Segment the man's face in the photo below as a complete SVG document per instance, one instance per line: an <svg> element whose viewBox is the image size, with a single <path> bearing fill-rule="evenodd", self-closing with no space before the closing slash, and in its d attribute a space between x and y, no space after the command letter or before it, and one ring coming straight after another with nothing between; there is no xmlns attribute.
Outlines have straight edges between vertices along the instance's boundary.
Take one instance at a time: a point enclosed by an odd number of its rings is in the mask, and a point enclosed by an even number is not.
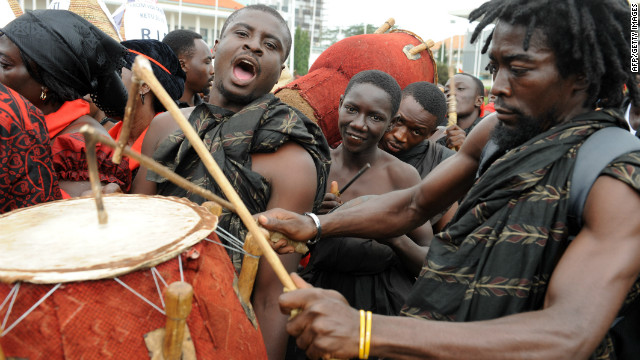
<svg viewBox="0 0 640 360"><path fill-rule="evenodd" d="M391 153L401 153L410 150L430 136L435 132L437 124L437 117L426 110L415 100L413 96L403 96L398 113L399 117L390 130L384 135L380 142L379 147L384 150Z"/></svg>
<svg viewBox="0 0 640 360"><path fill-rule="evenodd" d="M186 73L186 87L197 93L201 93L208 94L214 78L212 55L208 46L204 40L200 39L194 39L194 51L192 56L184 61L184 69Z"/></svg>
<svg viewBox="0 0 640 360"><path fill-rule="evenodd" d="M393 116L391 113L391 100L389 94L375 85L368 83L363 83L352 86L348 93L342 97L340 103L338 125L345 149L353 153L357 153L375 148L386 130Z"/></svg>
<svg viewBox="0 0 640 360"><path fill-rule="evenodd" d="M222 37L214 46L215 62L215 73L214 86L224 102L245 105L269 92L278 80L283 67L286 52L285 43L287 28L273 16L267 13L255 10L244 10L228 25Z"/></svg>
<svg viewBox="0 0 640 360"><path fill-rule="evenodd" d="M489 66L494 78L492 94L496 96L495 107L499 123L493 137L504 150L518 146L536 135L565 120L582 104L576 101L575 93L578 88L575 75L562 78L558 72L555 55L546 44L546 38L540 30L535 30L531 38L528 51L523 50L523 41L526 31L525 27L501 22L495 27L490 54L490 62Z"/></svg>
<svg viewBox="0 0 640 360"><path fill-rule="evenodd" d="M470 76L458 74L454 76L455 85L456 87L455 91L456 103L456 111L459 117L467 116L475 112L477 114L482 103L482 97L477 95L477 86L474 80ZM445 96L449 97L450 85L450 81L449 79L445 85Z"/></svg>

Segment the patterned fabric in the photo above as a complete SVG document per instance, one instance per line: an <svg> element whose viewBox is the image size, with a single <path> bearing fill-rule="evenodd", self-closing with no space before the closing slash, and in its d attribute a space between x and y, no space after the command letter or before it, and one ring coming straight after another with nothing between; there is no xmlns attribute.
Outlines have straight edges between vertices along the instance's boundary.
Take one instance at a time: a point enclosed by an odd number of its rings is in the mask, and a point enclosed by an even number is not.
<svg viewBox="0 0 640 360"><path fill-rule="evenodd" d="M57 111L45 116L47 125L57 136L51 135L52 141L51 147L52 151L52 159L58 180L79 181L89 181L88 164L86 158L84 137L79 133L70 133L57 135L63 130L80 117L89 113L89 107L86 101L80 99L64 103ZM129 167L128 159L124 156L120 164L114 164L111 159L114 149L98 143L96 149L99 175L102 182L118 184L123 191L129 191L132 181L132 171Z"/></svg>
<svg viewBox="0 0 640 360"><path fill-rule="evenodd" d="M268 94L251 103L237 113L209 104L203 104L196 107L188 120L200 136L218 164L252 215L266 210L270 195L270 183L259 174L251 170L251 153L274 153L284 143L292 141L305 148L312 157L316 166L317 184L314 210L320 205L324 195L330 160L329 147L320 129L317 125L293 108L283 103L273 95ZM194 183L224 197L223 193L208 172L182 131L178 130L161 143L154 154L154 159ZM170 196L186 197L197 203L202 203L204 199L177 186L149 170L147 179L158 183L158 194ZM247 232L239 217L225 210L219 220L219 225L239 239L244 240ZM229 252L235 267L239 270L242 256L236 252Z"/></svg>
<svg viewBox="0 0 640 360"><path fill-rule="evenodd" d="M21 96L12 90L0 84L0 214L16 209L62 198L51 160L51 150L49 142L49 137L42 113L34 106Z"/></svg>
<svg viewBox="0 0 640 360"><path fill-rule="evenodd" d="M536 137L498 159L479 179L463 201L449 228L434 239L421 273L401 312L406 316L460 322L492 319L516 313L541 309L549 280L557 262L570 242L567 226L568 198L571 176L577 151L586 138L598 129L609 126L623 126L623 120L612 112L599 111L580 115L568 123L559 125ZM639 152L616 159L603 173L624 181L640 192L640 172ZM595 355L614 354L608 336Z"/></svg>
<svg viewBox="0 0 640 360"><path fill-rule="evenodd" d="M393 154L400 160L411 165L417 169L422 179L424 179L436 166L449 157L455 154L455 151L451 150L441 144L426 140L424 141L406 152L398 154ZM448 210L448 208L430 219L432 225L437 223Z"/></svg>
<svg viewBox="0 0 640 360"><path fill-rule="evenodd" d="M59 180L76 181L89 181L88 164L86 154L86 144L83 136L79 133L71 133L60 135L53 140L52 149L52 158L56 174ZM100 144L96 144L96 150L99 176L102 183L117 183L124 192L129 192L132 182L132 171L129 166L129 157L123 157L120 164L114 164L111 160L114 150L107 146Z"/></svg>

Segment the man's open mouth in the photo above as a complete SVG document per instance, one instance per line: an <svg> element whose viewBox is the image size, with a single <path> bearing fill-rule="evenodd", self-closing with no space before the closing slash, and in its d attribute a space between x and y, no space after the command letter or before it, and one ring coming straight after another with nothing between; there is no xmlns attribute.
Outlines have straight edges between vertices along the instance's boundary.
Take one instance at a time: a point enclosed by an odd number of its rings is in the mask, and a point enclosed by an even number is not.
<svg viewBox="0 0 640 360"><path fill-rule="evenodd" d="M237 62L236 62L233 68L233 73L236 78L242 82L246 82L250 80L256 76L256 66L251 62L245 59L243 59Z"/></svg>

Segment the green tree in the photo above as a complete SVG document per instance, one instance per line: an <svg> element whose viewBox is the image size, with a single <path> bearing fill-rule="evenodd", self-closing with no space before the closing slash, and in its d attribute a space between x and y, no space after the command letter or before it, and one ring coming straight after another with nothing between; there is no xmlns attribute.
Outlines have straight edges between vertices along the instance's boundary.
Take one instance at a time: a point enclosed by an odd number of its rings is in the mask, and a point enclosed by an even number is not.
<svg viewBox="0 0 640 360"><path fill-rule="evenodd" d="M299 27L297 27L295 33L294 64L295 68L294 70L294 74L299 75L306 75L308 71L309 65L310 45L310 36L308 31L304 31Z"/></svg>
<svg viewBox="0 0 640 360"><path fill-rule="evenodd" d="M355 25L351 25L345 28L330 28L324 29L321 38L321 42L327 47L344 38L351 36L365 34L365 24L359 24ZM371 24L366 24L366 33L370 35L372 33L379 27Z"/></svg>

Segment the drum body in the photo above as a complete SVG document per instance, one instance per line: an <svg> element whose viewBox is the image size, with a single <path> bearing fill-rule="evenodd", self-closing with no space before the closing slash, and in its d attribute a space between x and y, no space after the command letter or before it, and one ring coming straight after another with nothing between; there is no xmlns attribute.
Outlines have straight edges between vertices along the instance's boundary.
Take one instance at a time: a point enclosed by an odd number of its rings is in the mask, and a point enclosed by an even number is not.
<svg viewBox="0 0 640 360"><path fill-rule="evenodd" d="M333 147L337 146L341 140L337 124L339 100L352 76L362 71L375 69L383 71L393 76L402 88L414 82L423 81L434 83L437 79L436 65L429 50L424 50L414 59L410 59L403 49L408 45L417 47L422 41L409 32L398 31L393 33L359 35L346 38L332 45L319 56L310 69L308 74L297 79L275 93L283 101L297 108L319 124L329 144Z"/></svg>
<svg viewBox="0 0 640 360"><path fill-rule="evenodd" d="M5 356L31 359L149 359L149 354L143 338L145 334L165 326L166 317L112 279L65 283L0 340ZM198 359L266 359L266 352L260 331L251 324L233 288L235 272L226 252L222 247L203 240L181 256L185 280L194 287L193 307L187 321ZM125 283L161 308L158 292L150 270L140 270L118 277ZM53 286L22 283L7 326L39 300ZM180 268L176 257L156 267L167 284L180 280ZM11 289L11 285L0 284L0 297L4 300ZM6 305L1 314L4 319Z"/></svg>

